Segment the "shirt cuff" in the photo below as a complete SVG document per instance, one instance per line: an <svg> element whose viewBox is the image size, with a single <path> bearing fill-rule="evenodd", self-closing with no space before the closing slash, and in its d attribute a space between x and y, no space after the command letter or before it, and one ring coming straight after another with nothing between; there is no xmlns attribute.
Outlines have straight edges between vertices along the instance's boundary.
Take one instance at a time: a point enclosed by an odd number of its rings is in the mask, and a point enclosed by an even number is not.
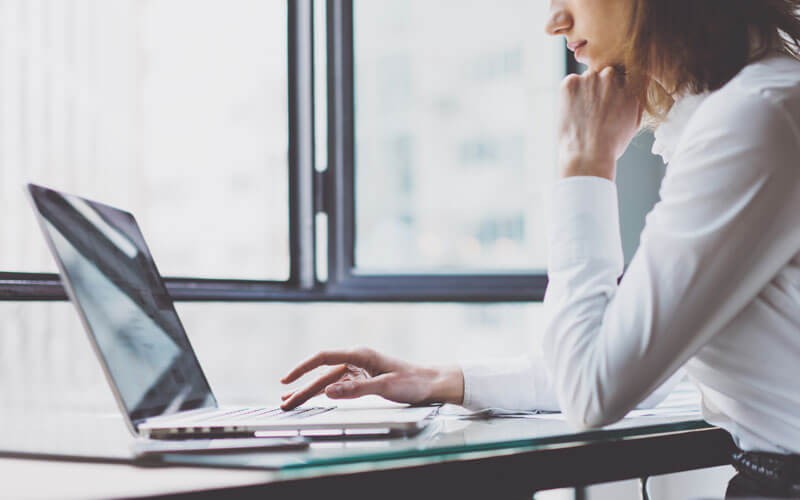
<svg viewBox="0 0 800 500"><path fill-rule="evenodd" d="M526 356L507 359L476 362L460 363L464 380L464 395L463 406L473 410L489 408L498 408L520 410L550 410L559 408L550 388L551 384L543 364Z"/></svg>
<svg viewBox="0 0 800 500"><path fill-rule="evenodd" d="M556 272L587 261L601 261L613 264L618 276L622 274L624 263L620 236L617 188L613 182L605 178L590 176L578 176L562 179L556 182L553 188L550 223L548 233L548 270Z"/></svg>

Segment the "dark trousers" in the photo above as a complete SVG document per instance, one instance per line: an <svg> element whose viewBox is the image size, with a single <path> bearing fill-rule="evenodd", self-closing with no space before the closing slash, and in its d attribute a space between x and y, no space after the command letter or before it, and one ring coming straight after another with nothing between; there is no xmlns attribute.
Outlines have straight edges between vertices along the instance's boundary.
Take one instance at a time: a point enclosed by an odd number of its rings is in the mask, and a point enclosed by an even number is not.
<svg viewBox="0 0 800 500"><path fill-rule="evenodd" d="M800 498L800 492L792 492L785 488L776 488L761 484L755 480L748 477L741 473L737 473L729 482L726 492L725 499L740 499L745 498L749 499L760 498Z"/></svg>

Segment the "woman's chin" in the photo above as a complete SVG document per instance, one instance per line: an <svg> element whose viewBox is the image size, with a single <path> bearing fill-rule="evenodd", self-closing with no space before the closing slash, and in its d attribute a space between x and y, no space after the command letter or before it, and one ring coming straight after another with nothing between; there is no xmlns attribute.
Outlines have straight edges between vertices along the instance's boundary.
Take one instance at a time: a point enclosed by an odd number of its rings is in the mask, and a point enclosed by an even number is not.
<svg viewBox="0 0 800 500"><path fill-rule="evenodd" d="M588 68L593 71L598 72L609 66L617 67L621 65L619 64L603 58L587 58L581 58L581 60L575 59L580 63L585 65Z"/></svg>
<svg viewBox="0 0 800 500"><path fill-rule="evenodd" d="M596 59L584 54L580 54L575 56L575 60L579 63L584 65L589 69L594 71L598 71L602 69L605 65L600 62Z"/></svg>

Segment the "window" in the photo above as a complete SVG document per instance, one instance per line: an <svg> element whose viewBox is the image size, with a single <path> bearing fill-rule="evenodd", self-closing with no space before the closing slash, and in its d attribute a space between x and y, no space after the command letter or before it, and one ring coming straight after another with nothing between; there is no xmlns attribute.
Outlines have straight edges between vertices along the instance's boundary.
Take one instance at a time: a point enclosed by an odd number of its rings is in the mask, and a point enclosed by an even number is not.
<svg viewBox="0 0 800 500"><path fill-rule="evenodd" d="M56 270L22 189L23 182L32 181L121 206L135 212L165 275L285 281L289 276L287 74L286 2L253 0L85 1L32 2L25 0L6 0L2 3L0 113L0 183L3 187L0 215L0 270L38 272Z"/></svg>
<svg viewBox="0 0 800 500"><path fill-rule="evenodd" d="M555 99L559 81L564 73L563 47L531 26L546 15L547 3L516 0L465 3L455 0L384 2L355 2L354 7L354 69L356 214L355 229L355 269L362 272L438 272L461 273L518 270L541 273L545 266L543 186L552 181L555 168ZM487 228L486 215L495 220L514 219L521 223L513 235Z"/></svg>
<svg viewBox="0 0 800 500"><path fill-rule="evenodd" d="M68 303L22 189L25 180L36 181L130 209L136 213L188 331L214 389L226 403L272 400L280 389L274 381L291 363L319 348L365 343L411 360L426 362L504 356L534 346L544 290L546 186L554 172L554 92L566 66L563 43L540 34L547 3L512 0L467 3L454 0L271 0L0 0L0 323L0 398L6 405L43 408L57 398L72 408L113 408L113 401L72 306ZM640 197L641 182L626 188Z"/></svg>
<svg viewBox="0 0 800 500"><path fill-rule="evenodd" d="M20 186L27 179L128 208L137 215L176 300L242 300L493 301L541 299L544 288L544 188L553 172L553 91L565 68L563 45L530 28L545 18L546 6L519 0L465 5L454 0L357 2L349 0L270 2L251 0L98 1L32 2L9 0L2 3L0 150L4 191L0 216L0 288L7 299L65 299Z"/></svg>

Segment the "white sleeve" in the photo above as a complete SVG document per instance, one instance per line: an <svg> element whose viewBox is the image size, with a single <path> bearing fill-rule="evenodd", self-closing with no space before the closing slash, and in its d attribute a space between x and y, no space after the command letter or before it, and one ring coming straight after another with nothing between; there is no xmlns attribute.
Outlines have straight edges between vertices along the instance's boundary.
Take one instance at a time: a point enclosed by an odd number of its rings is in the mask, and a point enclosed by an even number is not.
<svg viewBox="0 0 800 500"><path fill-rule="evenodd" d="M616 281L623 268L623 255L620 239L616 189L613 183L597 177L575 177L556 182L554 198L559 200L554 212L560 212L562 220L556 222L558 230L552 233L556 238L550 237L551 252L556 251L564 258L581 261L589 259L593 262L603 262L608 264L594 266L595 279L604 271L609 293L616 287ZM547 365L541 356L521 356L517 358L461 363L464 379L464 406L471 409L494 408L559 411L560 407ZM649 408L657 405L678 382L683 374L678 374L644 400L640 408ZM553 308L551 281L544 307ZM581 293L578 289L564 294ZM547 316L552 316L553 311L547 311ZM574 288L574 284L570 283L567 288Z"/></svg>
<svg viewBox="0 0 800 500"><path fill-rule="evenodd" d="M474 410L488 408L558 411L559 409L554 390L544 363L539 357L520 356L515 358L494 360L484 360L461 364L464 381L464 397L463 406Z"/></svg>
<svg viewBox="0 0 800 500"><path fill-rule="evenodd" d="M621 282L622 260L617 223L616 188L611 181L594 177L567 178L556 184L550 237L549 283L545 298L547 320L543 341L544 358L558 402L568 420L579 428L598 427L618 420L674 373L757 295L800 248L800 172L798 142L794 126L783 110L760 95L744 95L733 103L710 97L691 120L662 183L661 200L647 217L639 248Z"/></svg>
<svg viewBox="0 0 800 500"><path fill-rule="evenodd" d="M515 358L477 361L462 363L461 367L464 378L464 407L475 410L489 408L499 408L513 410L528 410L561 411L545 364L540 357L521 356ZM685 371L681 369L638 405L638 409L648 409L657 406L669 394L685 375Z"/></svg>

